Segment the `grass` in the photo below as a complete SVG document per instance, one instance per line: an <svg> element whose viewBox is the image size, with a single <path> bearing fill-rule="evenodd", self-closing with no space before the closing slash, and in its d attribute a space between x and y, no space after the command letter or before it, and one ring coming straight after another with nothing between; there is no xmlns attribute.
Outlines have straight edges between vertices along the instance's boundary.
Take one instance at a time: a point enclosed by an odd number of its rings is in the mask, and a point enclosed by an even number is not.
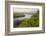
<svg viewBox="0 0 46 36"><path fill-rule="evenodd" d="M37 12L36 14L32 14L34 15L28 19L24 19L20 24L19 27L38 27L39 25L39 14Z"/></svg>

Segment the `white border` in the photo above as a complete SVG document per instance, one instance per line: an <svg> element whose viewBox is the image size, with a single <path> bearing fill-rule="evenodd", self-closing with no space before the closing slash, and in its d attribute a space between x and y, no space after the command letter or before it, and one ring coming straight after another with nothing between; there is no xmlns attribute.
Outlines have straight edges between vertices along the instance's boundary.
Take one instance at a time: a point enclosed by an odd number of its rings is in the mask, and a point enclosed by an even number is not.
<svg viewBox="0 0 46 36"><path fill-rule="evenodd" d="M42 6L35 6L29 5L31 6L25 5L26 6L22 5L10 5L10 30L11 32L20 31L33 31L42 30ZM33 27L21 28L13 28L13 10L14 6L16 8L39 8L39 19L40 17L39 22L39 27Z"/></svg>

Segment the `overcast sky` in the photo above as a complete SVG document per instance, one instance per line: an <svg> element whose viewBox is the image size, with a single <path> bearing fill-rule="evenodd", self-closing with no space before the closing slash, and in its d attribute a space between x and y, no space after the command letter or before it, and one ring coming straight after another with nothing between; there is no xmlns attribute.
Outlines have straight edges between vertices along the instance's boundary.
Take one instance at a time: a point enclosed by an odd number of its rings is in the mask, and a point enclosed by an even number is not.
<svg viewBox="0 0 46 36"><path fill-rule="evenodd" d="M17 13L20 12L33 12L31 11L35 12L38 11L38 8L15 8L14 7L13 12Z"/></svg>

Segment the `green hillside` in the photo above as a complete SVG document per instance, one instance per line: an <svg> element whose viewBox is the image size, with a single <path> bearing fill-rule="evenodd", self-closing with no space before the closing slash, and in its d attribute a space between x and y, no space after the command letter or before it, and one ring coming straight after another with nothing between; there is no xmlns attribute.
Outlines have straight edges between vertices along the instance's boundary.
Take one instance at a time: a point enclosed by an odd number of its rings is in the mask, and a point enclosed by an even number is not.
<svg viewBox="0 0 46 36"><path fill-rule="evenodd" d="M33 14L33 16L29 19L25 19L20 23L19 27L38 27L39 25L39 13L37 13Z"/></svg>

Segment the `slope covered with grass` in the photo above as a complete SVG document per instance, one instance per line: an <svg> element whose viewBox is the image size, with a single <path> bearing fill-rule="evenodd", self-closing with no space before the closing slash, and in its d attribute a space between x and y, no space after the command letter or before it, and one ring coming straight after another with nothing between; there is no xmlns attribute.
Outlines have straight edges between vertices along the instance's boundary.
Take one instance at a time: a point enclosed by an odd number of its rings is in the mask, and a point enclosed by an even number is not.
<svg viewBox="0 0 46 36"><path fill-rule="evenodd" d="M38 27L39 25L39 10L38 12L34 14L28 19L24 19L20 24L18 27Z"/></svg>

